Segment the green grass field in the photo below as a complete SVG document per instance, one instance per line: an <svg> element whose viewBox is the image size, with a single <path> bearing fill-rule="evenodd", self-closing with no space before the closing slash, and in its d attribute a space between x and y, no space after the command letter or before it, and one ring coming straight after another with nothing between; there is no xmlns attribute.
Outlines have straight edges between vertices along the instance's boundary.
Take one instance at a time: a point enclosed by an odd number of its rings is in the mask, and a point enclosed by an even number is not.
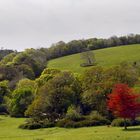
<svg viewBox="0 0 140 140"><path fill-rule="evenodd" d="M135 61L140 60L140 44L136 45L132 45L116 47L103 49L92 51L95 53L95 57L97 62L97 65L107 67L113 66L118 64L124 61L132 62ZM71 70L71 71L80 73L84 71L87 68L80 67L80 64L84 62L83 61L81 58L81 54L73 54L75 55L71 55L55 59L51 60L48 64L48 68L56 68L62 70Z"/></svg>
<svg viewBox="0 0 140 140"><path fill-rule="evenodd" d="M55 128L42 129L34 130L23 130L18 128L19 125L23 123L25 119L21 118L13 118L2 116L0 116L0 140L140 140L140 126L138 127L130 127L128 131L123 131L123 128L109 127L105 126L99 127L93 127L74 129Z"/></svg>

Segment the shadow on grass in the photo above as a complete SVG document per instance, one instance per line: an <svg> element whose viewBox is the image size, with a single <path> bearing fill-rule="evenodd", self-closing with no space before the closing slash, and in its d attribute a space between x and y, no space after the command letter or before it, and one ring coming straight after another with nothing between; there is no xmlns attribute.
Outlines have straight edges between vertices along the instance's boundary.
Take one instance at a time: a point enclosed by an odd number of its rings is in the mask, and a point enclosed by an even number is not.
<svg viewBox="0 0 140 140"><path fill-rule="evenodd" d="M140 128L128 128L127 130L123 129L123 131L128 131L126 132L131 131L140 131Z"/></svg>

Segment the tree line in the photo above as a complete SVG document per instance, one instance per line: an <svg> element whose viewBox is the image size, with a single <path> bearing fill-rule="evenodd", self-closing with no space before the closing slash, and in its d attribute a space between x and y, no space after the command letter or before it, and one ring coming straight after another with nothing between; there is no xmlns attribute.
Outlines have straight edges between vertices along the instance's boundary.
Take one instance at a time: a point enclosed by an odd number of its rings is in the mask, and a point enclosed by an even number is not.
<svg viewBox="0 0 140 140"><path fill-rule="evenodd" d="M133 88L134 86L139 85L140 67L137 63L128 63L124 62L119 65L111 68L105 69L103 67L97 66L94 67L85 71L83 75L78 74L67 71L62 71L55 69L50 69L46 68L39 77L33 80L26 78L20 80L16 85L14 89L10 89L8 81L4 81L0 82L0 113L7 113L13 117L25 117L30 118L26 123L20 126L22 128L34 129L37 128L58 126L61 127L76 127L89 126L110 124L116 117L116 116L111 109L109 111L107 104L107 100L112 96L109 96L112 92L115 85L119 83L124 84L128 86ZM135 113L135 119L140 112ZM125 95L125 92L122 94ZM129 118L128 116L125 118Z"/></svg>
<svg viewBox="0 0 140 140"><path fill-rule="evenodd" d="M50 48L26 49L25 51L21 52L14 51L10 50L0 50L0 73L1 73L0 77L0 81L4 80L8 80L11 81L11 87L14 88L16 83L16 82L25 77L30 79L34 79L40 76L41 72L46 68L48 61L54 58L62 57L63 56L77 53L84 52L86 51L90 53L89 50L93 50L105 48L122 45L136 44L140 44L140 35L136 35L130 34L132 35L123 36L119 37L115 36L111 37L108 39L100 39L94 38L83 40L74 40L67 43L61 41L57 43L52 45ZM92 62L89 63L89 60L92 60L90 59L86 59L88 60L88 66L92 64ZM81 66L83 66L87 65L87 64L81 64ZM85 53L84 57L88 54L86 53ZM90 56L89 53L88 56Z"/></svg>
<svg viewBox="0 0 140 140"><path fill-rule="evenodd" d="M67 43L66 43L63 41L57 42L59 43L54 44L49 48L48 49L49 55L48 59L56 58L72 54L83 52L86 50L93 50L112 47L123 45L138 44L140 43L140 35L138 35L130 34L130 35L118 37L117 36L113 36L107 39L99 38L94 38L78 40L74 40Z"/></svg>
<svg viewBox="0 0 140 140"><path fill-rule="evenodd" d="M74 40L67 43L61 42L52 45L50 48L28 49L22 52L13 51L9 50L0 50L7 53L2 53L2 58L0 62L0 113L7 113L14 117L29 117L31 118L29 122L25 127L43 127L56 125L69 127L70 126L76 127L83 126L88 126L98 124L102 125L108 123L108 121L112 121L115 117L113 114L108 111L106 101L108 98L108 94L112 93L113 86L118 83L126 84L130 87L133 87L139 84L140 66L139 62L127 63L123 63L117 66L111 68L105 69L103 67L95 66L91 69L87 70L83 75L77 74L67 71L64 72L56 69L50 69L46 68L49 60L55 58L67 55L81 52L86 51L90 53L89 50L93 50L121 45L136 44L140 43L140 35L130 35L126 36L118 37L115 36L108 39L98 39L96 38L84 40ZM87 53L83 53L83 59L87 58ZM91 60L89 57L87 61ZM91 65L88 61L89 65ZM42 124L46 124L45 126Z"/></svg>

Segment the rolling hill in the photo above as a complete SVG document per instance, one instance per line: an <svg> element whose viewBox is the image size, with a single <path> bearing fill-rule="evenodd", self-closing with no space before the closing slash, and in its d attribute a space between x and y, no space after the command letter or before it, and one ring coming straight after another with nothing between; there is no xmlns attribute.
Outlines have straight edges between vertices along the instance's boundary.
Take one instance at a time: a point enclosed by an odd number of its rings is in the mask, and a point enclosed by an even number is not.
<svg viewBox="0 0 140 140"><path fill-rule="evenodd" d="M108 48L104 49L96 50L93 51L95 55L96 61L98 66L109 67L116 65L124 61L131 62L140 60L140 44L135 44L137 45L129 45L116 47ZM70 70L74 72L81 73L86 69L88 68L82 67L79 65L84 62L83 61L81 58L81 53L76 54L62 57L60 58L54 59L49 61L48 66L48 68L56 68L62 70Z"/></svg>

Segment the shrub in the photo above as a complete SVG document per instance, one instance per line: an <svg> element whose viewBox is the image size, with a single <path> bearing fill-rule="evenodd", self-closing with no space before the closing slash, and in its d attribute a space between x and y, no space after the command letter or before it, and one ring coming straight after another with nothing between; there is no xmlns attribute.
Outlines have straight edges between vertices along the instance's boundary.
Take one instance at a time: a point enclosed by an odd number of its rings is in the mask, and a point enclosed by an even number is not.
<svg viewBox="0 0 140 140"><path fill-rule="evenodd" d="M130 120L128 119L126 120L127 126L133 126L140 125L140 118L139 117L134 120ZM120 118L116 119L114 119L111 124L113 126L118 126L123 127L124 125L124 120Z"/></svg>
<svg viewBox="0 0 140 140"><path fill-rule="evenodd" d="M92 111L89 116L89 119L94 120L104 120L106 118L101 115L96 111Z"/></svg>
<svg viewBox="0 0 140 140"><path fill-rule="evenodd" d="M93 120L86 118L86 119L78 121L75 121L67 119L63 119L58 121L56 125L56 126L60 127L71 128L75 128L84 127L95 126L106 125L110 123L110 121L106 119L102 120L98 121L100 120Z"/></svg>
<svg viewBox="0 0 140 140"><path fill-rule="evenodd" d="M54 122L50 122L47 118L46 120L44 120L41 122L42 128L50 128L55 126L55 123Z"/></svg>
<svg viewBox="0 0 140 140"><path fill-rule="evenodd" d="M89 116L86 117L90 120L94 120L95 122L99 122L99 125L107 125L111 124L111 122L103 116L101 115L96 111L92 111Z"/></svg>
<svg viewBox="0 0 140 140"><path fill-rule="evenodd" d="M33 129L46 128L54 127L56 125L52 122L50 122L46 119L47 120L43 120L39 122L35 122L34 120L30 119L26 121L27 122L19 126L19 128L26 129Z"/></svg>
<svg viewBox="0 0 140 140"><path fill-rule="evenodd" d="M67 128L69 126L73 126L73 123L74 121L67 119L62 119L60 120L56 123L57 128L58 127L63 127Z"/></svg>
<svg viewBox="0 0 140 140"><path fill-rule="evenodd" d="M26 129L38 129L42 127L41 124L37 123L27 123L20 125L19 128Z"/></svg>
<svg viewBox="0 0 140 140"><path fill-rule="evenodd" d="M114 119L111 124L113 126L118 126L123 127L124 125L125 124L123 119L119 118L118 119ZM131 121L127 119L126 121L126 125L129 126L131 126Z"/></svg>
<svg viewBox="0 0 140 140"><path fill-rule="evenodd" d="M80 115L79 111L73 106L69 107L69 108L67 112L66 117L67 118L62 119L57 122L56 126L61 127L70 128L74 128L85 127L94 126L107 125L111 123L111 122L104 117L102 116L97 112L96 111L92 112L91 113L90 115L86 116L84 116Z"/></svg>
<svg viewBox="0 0 140 140"><path fill-rule="evenodd" d="M7 111L6 105L2 104L0 106L0 112L1 116L3 114L9 113Z"/></svg>
<svg viewBox="0 0 140 140"><path fill-rule="evenodd" d="M75 106L71 105L68 109L66 114L66 118L73 121L79 121L83 119L83 118L80 113L80 108L76 108Z"/></svg>
<svg viewBox="0 0 140 140"><path fill-rule="evenodd" d="M137 119L131 121L131 125L134 126L140 125L140 117L135 118Z"/></svg>

